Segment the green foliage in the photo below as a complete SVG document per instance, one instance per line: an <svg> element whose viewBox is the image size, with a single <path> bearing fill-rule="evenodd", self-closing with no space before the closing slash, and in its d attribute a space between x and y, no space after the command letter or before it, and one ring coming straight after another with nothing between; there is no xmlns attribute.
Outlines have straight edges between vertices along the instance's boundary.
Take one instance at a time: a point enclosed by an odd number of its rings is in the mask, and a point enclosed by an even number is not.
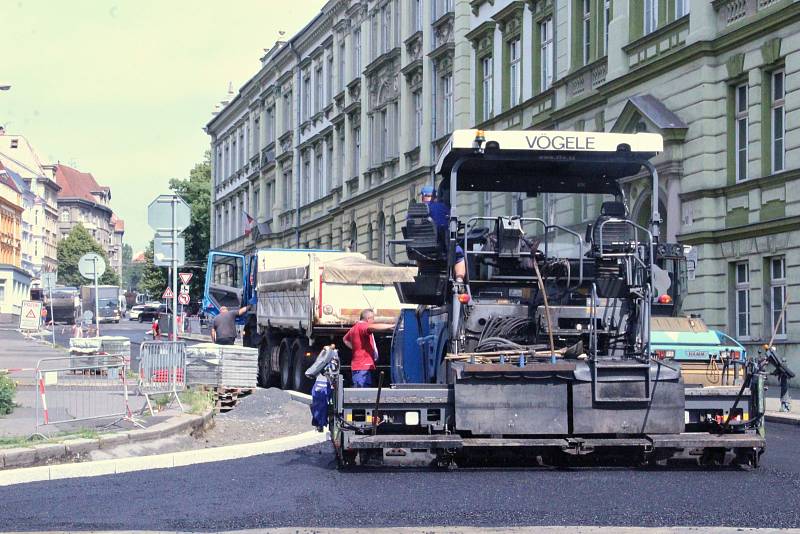
<svg viewBox="0 0 800 534"><path fill-rule="evenodd" d="M58 284L70 286L79 286L91 283L88 279L82 276L78 269L78 262L83 255L92 252L99 254L106 262L106 270L98 282L104 285L119 285L119 277L112 267L103 248L79 222L71 231L67 237L58 243L57 251L58 267Z"/></svg>
<svg viewBox="0 0 800 534"><path fill-rule="evenodd" d="M210 410L214 406L215 396L215 392L200 387L185 390L179 393L179 397L184 407L188 407L189 413L201 415Z"/></svg>
<svg viewBox="0 0 800 534"><path fill-rule="evenodd" d="M170 184L170 189L183 198L189 205L191 209L191 223L183 233L186 245L186 260L193 268L194 276L191 283L190 292L193 300L199 300L202 296L205 273L205 266L209 250L210 236L210 204L211 170L210 152L206 151L203 162L196 164L189 174L189 179L171 179Z"/></svg>
<svg viewBox="0 0 800 534"><path fill-rule="evenodd" d="M0 416L9 415L17 405L14 402L14 397L16 390L16 383L6 374L0 373Z"/></svg>
<svg viewBox="0 0 800 534"><path fill-rule="evenodd" d="M138 287L142 274L143 264L139 263L133 263L133 251L131 246L127 244L123 244L122 257L122 286L127 290L134 290Z"/></svg>
<svg viewBox="0 0 800 534"><path fill-rule="evenodd" d="M151 240L145 252L145 262L141 268L141 276L138 283L138 290L154 299L159 299L167 284L167 269L164 267L155 266L153 262L153 241Z"/></svg>

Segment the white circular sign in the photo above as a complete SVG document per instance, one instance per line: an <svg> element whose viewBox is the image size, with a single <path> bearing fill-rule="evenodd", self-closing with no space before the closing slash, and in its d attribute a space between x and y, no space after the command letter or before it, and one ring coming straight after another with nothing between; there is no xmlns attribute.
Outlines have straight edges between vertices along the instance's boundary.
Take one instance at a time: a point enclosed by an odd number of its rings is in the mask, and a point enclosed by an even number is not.
<svg viewBox="0 0 800 534"><path fill-rule="evenodd" d="M178 302L182 305L188 305L190 302L190 297L188 293L180 293L178 297Z"/></svg>
<svg viewBox="0 0 800 534"><path fill-rule="evenodd" d="M91 323L94 316L93 312L88 310L84 312L82 316L84 321L88 323Z"/></svg>
<svg viewBox="0 0 800 534"><path fill-rule="evenodd" d="M104 273L106 268L106 264L103 258L99 254L93 253L87 253L81 257L78 264L78 268L81 275L89 279L93 279L96 275L99 279Z"/></svg>

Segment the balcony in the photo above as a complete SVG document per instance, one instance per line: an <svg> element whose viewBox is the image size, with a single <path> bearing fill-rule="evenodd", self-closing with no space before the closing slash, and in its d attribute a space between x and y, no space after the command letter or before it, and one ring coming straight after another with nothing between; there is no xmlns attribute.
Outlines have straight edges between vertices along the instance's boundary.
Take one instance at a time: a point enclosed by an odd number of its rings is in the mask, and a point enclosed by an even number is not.
<svg viewBox="0 0 800 534"><path fill-rule="evenodd" d="M623 51L628 55L628 64L631 69L640 67L677 50L684 46L689 33L689 16L684 16L648 34L624 46Z"/></svg>
<svg viewBox="0 0 800 534"><path fill-rule="evenodd" d="M275 162L275 144L271 143L261 151L260 164L260 169L264 169Z"/></svg>
<svg viewBox="0 0 800 534"><path fill-rule="evenodd" d="M582 98L590 94L606 81L607 67L607 58L603 57L567 75L565 80L567 89L567 96L569 100Z"/></svg>
<svg viewBox="0 0 800 534"><path fill-rule="evenodd" d="M783 0L714 0L712 3L713 7L717 13L717 25L719 30L723 30L728 27L736 25L742 21L758 13L771 9L779 4L784 4Z"/></svg>

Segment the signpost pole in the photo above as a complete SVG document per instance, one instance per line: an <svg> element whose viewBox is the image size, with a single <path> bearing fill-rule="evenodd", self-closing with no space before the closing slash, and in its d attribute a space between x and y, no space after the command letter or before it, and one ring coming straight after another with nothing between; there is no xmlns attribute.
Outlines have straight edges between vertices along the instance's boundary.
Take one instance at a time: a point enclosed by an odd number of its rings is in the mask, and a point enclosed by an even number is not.
<svg viewBox="0 0 800 534"><path fill-rule="evenodd" d="M92 258L94 279L95 299L95 313L96 333L96 337L100 337L99 318L99 295L97 270L97 261L96 256Z"/></svg>
<svg viewBox="0 0 800 534"><path fill-rule="evenodd" d="M177 214L178 196L172 196L171 208L172 222L171 226L172 250L172 285L173 291L172 308L171 341L177 341L177 282L178 278L177 273L178 266L177 249L177 239L178 235L177 226Z"/></svg>
<svg viewBox="0 0 800 534"><path fill-rule="evenodd" d="M52 283L50 283L49 286L50 311L51 328L52 334L52 346L54 347L56 346L55 337L55 326L53 310Z"/></svg>

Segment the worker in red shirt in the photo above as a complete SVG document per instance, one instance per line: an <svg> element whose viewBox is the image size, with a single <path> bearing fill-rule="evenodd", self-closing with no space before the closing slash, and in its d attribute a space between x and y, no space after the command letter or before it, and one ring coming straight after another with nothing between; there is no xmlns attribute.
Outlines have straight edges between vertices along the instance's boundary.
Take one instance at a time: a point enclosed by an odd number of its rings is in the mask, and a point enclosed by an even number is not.
<svg viewBox="0 0 800 534"><path fill-rule="evenodd" d="M394 323L374 323L374 312L370 309L364 309L360 315L360 320L344 335L343 342L352 352L351 366L353 387L360 388L372 387L371 371L376 368L375 364L378 358L377 346L374 337L374 333L393 330L395 326Z"/></svg>

